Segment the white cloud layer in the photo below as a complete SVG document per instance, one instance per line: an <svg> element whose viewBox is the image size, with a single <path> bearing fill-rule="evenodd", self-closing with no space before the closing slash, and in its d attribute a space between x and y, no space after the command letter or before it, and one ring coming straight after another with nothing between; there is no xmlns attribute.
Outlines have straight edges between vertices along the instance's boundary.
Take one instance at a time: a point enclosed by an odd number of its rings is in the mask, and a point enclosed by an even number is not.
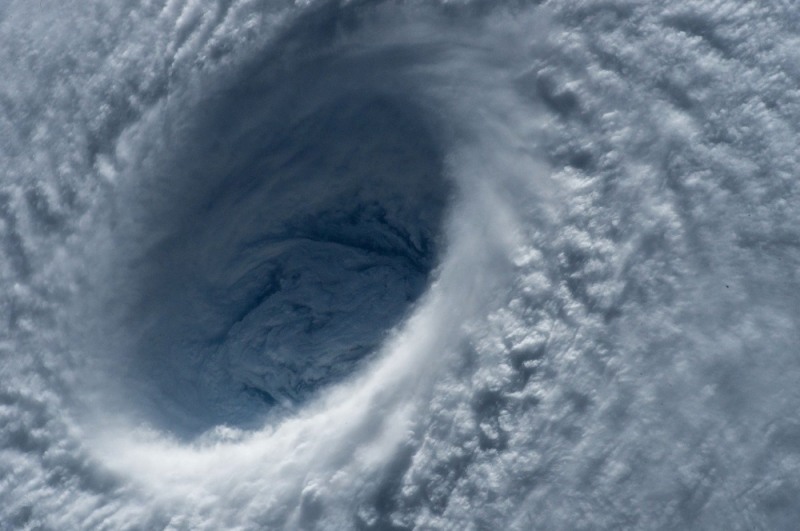
<svg viewBox="0 0 800 531"><path fill-rule="evenodd" d="M8 2L0 7L0 173L0 528L19 529L790 529L800 518L800 390L799 222L800 14L790 2L512 2L305 2L200 0L92 2Z"/></svg>

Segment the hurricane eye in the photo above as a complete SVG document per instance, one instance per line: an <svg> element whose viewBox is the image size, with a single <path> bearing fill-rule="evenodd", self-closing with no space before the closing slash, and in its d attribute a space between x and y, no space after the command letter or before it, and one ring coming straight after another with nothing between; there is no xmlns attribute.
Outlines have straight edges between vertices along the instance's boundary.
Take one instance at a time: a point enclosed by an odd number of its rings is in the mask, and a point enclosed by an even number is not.
<svg viewBox="0 0 800 531"><path fill-rule="evenodd" d="M191 149L186 159L171 160L168 168L181 187L170 192L174 207L162 198L162 206L151 210L140 230L151 235L132 265L134 292L128 326L136 337L129 360L131 374L149 420L174 432L192 434L222 423L243 426L262 420L266 413L287 410L314 395L323 386L341 380L371 358L391 330L400 323L428 283L441 244L440 227L449 192L442 170L442 159L420 109L406 101L379 94L345 94L298 116L281 111L281 126L269 112L253 122L248 115L229 116L217 127L215 146L202 153Z"/></svg>

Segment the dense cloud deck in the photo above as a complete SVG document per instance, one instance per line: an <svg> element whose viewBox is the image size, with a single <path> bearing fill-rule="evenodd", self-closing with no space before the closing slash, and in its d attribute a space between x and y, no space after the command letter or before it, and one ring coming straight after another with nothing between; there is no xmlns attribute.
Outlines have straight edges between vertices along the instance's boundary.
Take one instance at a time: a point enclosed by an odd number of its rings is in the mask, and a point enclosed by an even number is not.
<svg viewBox="0 0 800 531"><path fill-rule="evenodd" d="M384 1L180 0L6 1L0 6L0 529L793 529L800 520L800 438L798 265L800 261L798 8L790 1Z"/></svg>

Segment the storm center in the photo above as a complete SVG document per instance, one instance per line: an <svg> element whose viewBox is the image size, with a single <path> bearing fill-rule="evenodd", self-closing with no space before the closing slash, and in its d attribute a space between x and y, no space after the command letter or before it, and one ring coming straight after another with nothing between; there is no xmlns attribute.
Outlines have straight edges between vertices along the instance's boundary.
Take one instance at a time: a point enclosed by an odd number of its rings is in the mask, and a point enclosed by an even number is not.
<svg viewBox="0 0 800 531"><path fill-rule="evenodd" d="M128 325L135 335L129 370L143 396L140 400L150 419L180 433L197 433L219 424L246 426L276 412L290 410L329 384L340 381L370 359L392 329L398 325L427 286L440 246L440 226L449 191L443 176L442 161L419 109L390 97L349 95L287 120L285 124L261 123L225 133L233 138L198 152L182 167L203 168L185 180L189 186L182 206L153 215L147 225L160 235L149 242L134 264L136 295Z"/></svg>

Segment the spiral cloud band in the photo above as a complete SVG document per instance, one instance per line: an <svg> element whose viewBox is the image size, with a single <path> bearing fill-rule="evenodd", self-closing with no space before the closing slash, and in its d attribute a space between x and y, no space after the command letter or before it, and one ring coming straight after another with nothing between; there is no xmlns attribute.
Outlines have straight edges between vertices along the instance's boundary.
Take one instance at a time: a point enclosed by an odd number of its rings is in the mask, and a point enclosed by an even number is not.
<svg viewBox="0 0 800 531"><path fill-rule="evenodd" d="M0 172L0 529L791 529L800 518L800 304L798 300L800 253L800 67L800 14L791 2L708 1L387 1L180 0L11 2L0 5Z"/></svg>

